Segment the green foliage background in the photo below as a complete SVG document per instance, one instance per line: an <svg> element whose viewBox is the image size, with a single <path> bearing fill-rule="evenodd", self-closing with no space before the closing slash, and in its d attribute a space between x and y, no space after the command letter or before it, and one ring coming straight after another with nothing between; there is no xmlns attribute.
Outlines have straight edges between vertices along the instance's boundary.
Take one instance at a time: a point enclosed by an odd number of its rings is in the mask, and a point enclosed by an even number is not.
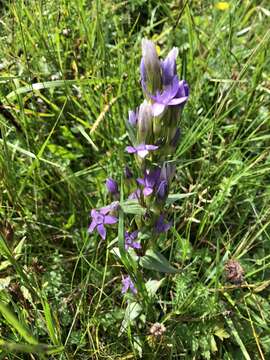
<svg viewBox="0 0 270 360"><path fill-rule="evenodd" d="M0 338L0 359L135 359L141 356L145 359L265 359L270 358L269 301L270 198L269 65L270 10L268 1L230 1L228 10L220 10L214 1L156 1L18 0L4 3L1 10L0 33L0 232ZM187 195L173 204L174 228L159 242L160 250L182 273L165 276L154 271L148 273L152 279L163 281L148 307L119 334L129 299L121 296L121 266L107 246L115 235L112 231L107 242L103 242L95 235L88 236L89 211L110 201L104 187L104 181L109 176L120 179L125 164L130 162L130 157L123 151L128 142L125 124L128 112L142 101L139 78L140 44L142 37L148 37L158 44L162 58L172 46L179 46L178 73L189 82L191 95L181 119L182 139L176 154L178 172L172 193ZM245 281L241 286L227 284L223 265L231 258L238 260L245 270ZM166 331L162 338L156 339L149 335L150 326L157 321L165 323Z"/></svg>

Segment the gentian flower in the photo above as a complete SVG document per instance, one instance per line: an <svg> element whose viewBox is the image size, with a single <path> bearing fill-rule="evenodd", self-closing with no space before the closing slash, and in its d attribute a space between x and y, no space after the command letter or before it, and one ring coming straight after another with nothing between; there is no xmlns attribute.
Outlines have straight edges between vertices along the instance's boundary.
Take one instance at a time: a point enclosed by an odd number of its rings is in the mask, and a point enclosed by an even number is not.
<svg viewBox="0 0 270 360"><path fill-rule="evenodd" d="M118 219L114 216L110 215L108 215L114 208L115 210L115 206L109 205L111 206L104 207L99 210L100 211L94 210L96 209L91 210L91 215L92 221L88 229L88 232L91 233L96 229L104 241L106 238L106 229L104 225L111 225L117 223Z"/></svg>
<svg viewBox="0 0 270 360"><path fill-rule="evenodd" d="M165 223L164 218L163 214L162 216L161 214L160 216L156 222L155 225L155 231L158 233L166 232L170 229L172 225L171 222L167 223Z"/></svg>
<svg viewBox="0 0 270 360"><path fill-rule="evenodd" d="M127 277L122 277L122 291L121 289L122 294L126 293L130 288L131 291L134 295L137 294L137 289L136 289L134 284L130 277L131 276L125 276Z"/></svg>
<svg viewBox="0 0 270 360"><path fill-rule="evenodd" d="M140 185L144 186L143 192L144 196L148 196L152 194L157 183L159 179L161 170L158 168L152 171L146 170L144 178L138 178L137 181Z"/></svg>
<svg viewBox="0 0 270 360"><path fill-rule="evenodd" d="M116 181L111 178L108 178L106 181L106 185L108 192L112 194L112 195L116 195L119 194L118 185Z"/></svg>
<svg viewBox="0 0 270 360"><path fill-rule="evenodd" d="M180 82L177 75L175 75L172 80L170 84L164 88L163 92L156 91L156 95L149 95L153 101L152 107L153 115L157 116L161 115L168 106L184 105L187 100L189 95L189 91L187 83L183 80Z"/></svg>
<svg viewBox="0 0 270 360"><path fill-rule="evenodd" d="M139 157L144 158L148 155L149 151L153 151L158 149L158 146L153 145L139 144L139 145L132 147L134 146L128 146L126 147L126 151L129 153L136 153Z"/></svg>
<svg viewBox="0 0 270 360"><path fill-rule="evenodd" d="M130 247L134 249L139 249L141 248L141 244L140 243L135 241L137 239L139 231L137 230L131 233L130 233L126 231L125 234L125 249L128 250L129 248Z"/></svg>

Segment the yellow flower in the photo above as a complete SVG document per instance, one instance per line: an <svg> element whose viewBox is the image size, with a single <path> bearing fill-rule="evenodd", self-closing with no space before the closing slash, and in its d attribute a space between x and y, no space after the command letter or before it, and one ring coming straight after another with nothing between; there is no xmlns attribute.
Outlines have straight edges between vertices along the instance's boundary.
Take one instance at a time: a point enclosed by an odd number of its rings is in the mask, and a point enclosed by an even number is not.
<svg viewBox="0 0 270 360"><path fill-rule="evenodd" d="M230 8L230 4L227 2L219 2L215 4L215 8L219 10L225 11L229 9Z"/></svg>

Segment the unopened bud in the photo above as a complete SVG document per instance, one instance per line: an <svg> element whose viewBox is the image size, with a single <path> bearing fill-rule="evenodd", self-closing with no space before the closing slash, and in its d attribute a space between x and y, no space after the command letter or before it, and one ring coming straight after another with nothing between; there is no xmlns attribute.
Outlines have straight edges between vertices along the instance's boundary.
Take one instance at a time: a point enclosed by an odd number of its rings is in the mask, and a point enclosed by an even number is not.
<svg viewBox="0 0 270 360"><path fill-rule="evenodd" d="M152 111L151 104L149 103L145 100L140 106L138 116L138 124L137 122L138 128L138 142L141 143L149 143L151 142L152 134Z"/></svg>
<svg viewBox="0 0 270 360"><path fill-rule="evenodd" d="M142 84L143 88L152 94L156 93L157 90L160 90L161 86L161 66L160 61L157 54L155 44L147 39L142 39L142 58L140 67Z"/></svg>

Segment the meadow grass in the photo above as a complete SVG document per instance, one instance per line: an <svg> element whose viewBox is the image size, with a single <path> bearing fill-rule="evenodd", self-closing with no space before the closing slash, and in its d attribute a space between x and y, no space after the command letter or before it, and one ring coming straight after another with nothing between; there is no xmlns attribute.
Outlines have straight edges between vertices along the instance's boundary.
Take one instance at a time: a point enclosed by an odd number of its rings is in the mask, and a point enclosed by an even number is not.
<svg viewBox="0 0 270 360"><path fill-rule="evenodd" d="M173 1L47 0L7 1L1 11L0 74L0 255L0 335L0 359L174 359L270 359L270 307L269 303L270 229L270 163L269 100L270 92L269 31L270 11L268 1L229 1L230 8L222 10L211 1ZM145 36L158 43L163 57L172 46L179 47L178 72L190 85L190 98L181 117L182 138L175 155L177 162L177 175L172 192L180 198L173 205L173 228L159 242L160 252L181 272L175 276L148 270L148 278L161 281L159 289L136 315L136 309L126 309L132 302L132 295L123 297L121 293L121 273L123 266L107 246L115 237L112 232L104 243L97 235L87 235L90 209L107 204L109 200L104 184L107 177L121 178L125 164L131 159L123 150L128 143L125 123L129 109L133 109L142 99L139 77L140 43ZM246 272L242 284L229 284L224 270L226 262L231 259L238 261ZM154 322L164 323L166 331L162 337L151 336L150 329Z"/></svg>

